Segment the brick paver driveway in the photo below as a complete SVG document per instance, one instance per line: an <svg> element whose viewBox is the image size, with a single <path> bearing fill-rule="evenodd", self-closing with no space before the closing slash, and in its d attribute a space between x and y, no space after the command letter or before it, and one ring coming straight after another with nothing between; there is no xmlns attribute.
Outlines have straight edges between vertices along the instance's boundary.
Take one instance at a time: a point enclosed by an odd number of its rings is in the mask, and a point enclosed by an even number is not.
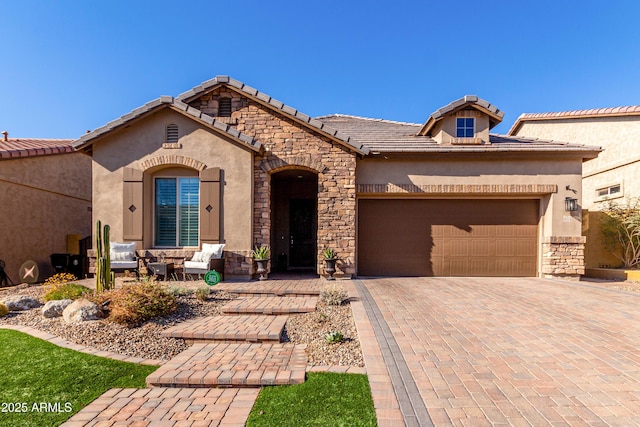
<svg viewBox="0 0 640 427"><path fill-rule="evenodd" d="M572 425L640 425L640 295L598 288L590 285L540 279L490 278L386 278L361 280L374 299L393 334L435 425Z"/></svg>

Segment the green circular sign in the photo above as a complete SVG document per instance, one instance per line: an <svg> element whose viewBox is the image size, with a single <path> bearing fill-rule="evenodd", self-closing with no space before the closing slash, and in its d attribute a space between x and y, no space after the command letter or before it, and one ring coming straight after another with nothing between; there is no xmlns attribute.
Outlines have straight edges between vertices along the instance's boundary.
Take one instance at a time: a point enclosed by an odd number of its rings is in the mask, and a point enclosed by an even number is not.
<svg viewBox="0 0 640 427"><path fill-rule="evenodd" d="M221 279L221 274L214 270L209 270L204 276L204 280L207 285L212 286L213 286L219 283Z"/></svg>

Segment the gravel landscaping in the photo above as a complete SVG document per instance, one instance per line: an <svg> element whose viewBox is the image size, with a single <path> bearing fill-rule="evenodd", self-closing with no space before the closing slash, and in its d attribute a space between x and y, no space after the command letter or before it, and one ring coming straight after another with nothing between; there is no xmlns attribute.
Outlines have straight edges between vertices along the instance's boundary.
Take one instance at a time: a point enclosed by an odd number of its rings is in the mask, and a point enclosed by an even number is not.
<svg viewBox="0 0 640 427"><path fill-rule="evenodd" d="M178 296L178 311L170 315L149 321L137 327L128 327L106 320L99 320L70 325L60 318L47 319L42 316L41 307L21 312L12 312L4 317L0 317L0 324L25 325L60 337L72 342L124 355L152 359L169 360L189 347L184 340L160 336L162 331L183 321L197 317L220 315L220 307L234 298L230 293L212 290L207 302L199 301L194 294ZM286 325L286 339L294 344L306 343L310 366L336 365L345 366L364 366L362 355L355 326L349 305L330 306L319 303L317 313L291 315ZM18 294L31 296L43 302L43 286L21 287L0 289L0 299L5 296ZM344 336L343 342L336 344L328 344L323 337L329 331L340 331ZM181 288L194 288L203 282L174 282L170 285Z"/></svg>

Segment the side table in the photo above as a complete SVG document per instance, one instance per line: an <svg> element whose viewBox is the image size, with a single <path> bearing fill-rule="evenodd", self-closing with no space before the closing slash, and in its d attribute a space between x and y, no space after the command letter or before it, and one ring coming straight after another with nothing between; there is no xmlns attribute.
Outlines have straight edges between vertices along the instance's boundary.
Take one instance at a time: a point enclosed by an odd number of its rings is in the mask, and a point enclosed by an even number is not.
<svg viewBox="0 0 640 427"><path fill-rule="evenodd" d="M162 276L165 281L174 273L174 263L150 262L147 266L148 270L155 276Z"/></svg>

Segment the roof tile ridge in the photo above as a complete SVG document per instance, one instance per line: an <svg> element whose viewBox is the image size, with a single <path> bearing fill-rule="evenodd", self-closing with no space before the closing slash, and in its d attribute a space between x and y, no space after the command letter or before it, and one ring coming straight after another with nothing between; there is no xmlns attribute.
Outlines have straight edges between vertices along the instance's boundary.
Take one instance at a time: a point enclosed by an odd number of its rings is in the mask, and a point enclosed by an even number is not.
<svg viewBox="0 0 640 427"><path fill-rule="evenodd" d="M324 118L337 117L353 118L358 119L378 122L382 122L394 124L409 125L416 126L420 126L423 124L418 123L390 120L389 119L373 118L366 117L354 115L338 113L333 113L335 114L331 114L320 116L314 118L320 120Z"/></svg>
<svg viewBox="0 0 640 427"><path fill-rule="evenodd" d="M517 119L554 118L578 117L582 116L605 115L619 115L640 113L640 105L631 105L629 106L607 107L586 109L549 112L527 113L522 113Z"/></svg>

